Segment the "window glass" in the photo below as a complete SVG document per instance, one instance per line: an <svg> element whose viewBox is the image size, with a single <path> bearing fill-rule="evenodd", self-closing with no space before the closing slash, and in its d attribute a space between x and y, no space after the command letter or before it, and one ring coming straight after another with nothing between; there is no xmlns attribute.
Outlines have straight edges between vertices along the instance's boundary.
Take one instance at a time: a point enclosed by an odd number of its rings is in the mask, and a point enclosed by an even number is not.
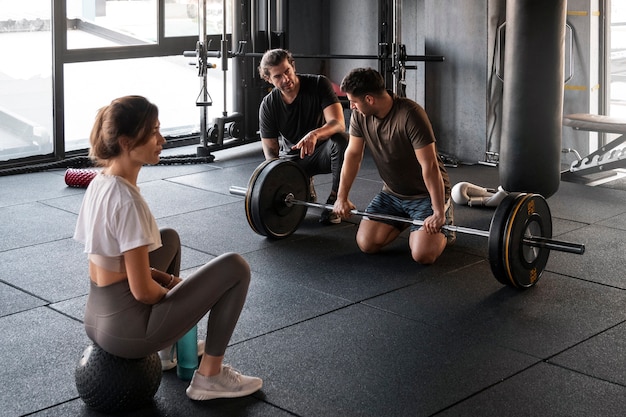
<svg viewBox="0 0 626 417"><path fill-rule="evenodd" d="M206 0L207 34L221 34L223 31L222 21L223 21L223 0ZM228 0L226 3L227 10L226 11L227 16L226 29L228 33L232 33L232 1Z"/></svg>
<svg viewBox="0 0 626 417"><path fill-rule="evenodd" d="M25 157L50 154L53 150L52 93L52 56L51 52L52 38L50 29L51 11L51 2L47 0L0 0L0 99L0 161Z"/></svg>
<svg viewBox="0 0 626 417"><path fill-rule="evenodd" d="M165 7L165 37L186 36L197 36L199 32L199 19L198 8L203 0L166 0ZM222 34L223 30L222 22L223 18L223 0L206 0L206 35L218 35ZM227 1L227 25L226 27L229 34L232 30L232 0Z"/></svg>
<svg viewBox="0 0 626 417"><path fill-rule="evenodd" d="M198 4L199 0L166 0L164 8L165 37L187 36L198 36Z"/></svg>
<svg viewBox="0 0 626 417"><path fill-rule="evenodd" d="M101 40L106 38L116 45L131 45L152 44L157 42L157 9L158 4L156 0L66 0L68 26L68 49L85 48L96 48L104 46ZM98 35L88 38L95 42L86 44L70 42L70 34L73 30Z"/></svg>
<svg viewBox="0 0 626 417"><path fill-rule="evenodd" d="M610 60L609 64L610 82L608 94L609 98L609 115L615 117L626 118L626 0L611 1L610 36Z"/></svg>
<svg viewBox="0 0 626 417"><path fill-rule="evenodd" d="M201 108L195 105L201 90L202 80L198 75L193 59L181 57L177 56L116 60L68 64L64 65L65 79L65 144L68 151L88 148L88 139L97 110L117 97L134 94L143 95L159 107L159 116L163 135L182 135L199 132ZM213 104L208 109L208 120L220 116L224 107L223 90L223 71L212 69L207 71L208 88ZM227 97L227 105L232 100Z"/></svg>

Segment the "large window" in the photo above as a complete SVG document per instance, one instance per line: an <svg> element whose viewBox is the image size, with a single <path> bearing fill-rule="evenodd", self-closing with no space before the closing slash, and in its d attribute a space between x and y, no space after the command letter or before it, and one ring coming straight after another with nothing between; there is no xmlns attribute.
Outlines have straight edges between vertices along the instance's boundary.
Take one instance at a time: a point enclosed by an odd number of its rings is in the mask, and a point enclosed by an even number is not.
<svg viewBox="0 0 626 417"><path fill-rule="evenodd" d="M626 1L622 0L612 0L610 8L611 12L609 40L610 47L609 74L610 78L608 91L609 103L609 115L626 119Z"/></svg>
<svg viewBox="0 0 626 417"><path fill-rule="evenodd" d="M0 165L7 161L50 159L88 148L88 137L97 110L119 96L130 94L144 95L159 107L163 133L178 136L198 134L201 108L195 105L202 85L194 57L183 57L183 51L194 51L199 31L198 0L0 0L0 122ZM207 109L209 118L219 116L224 109L224 82L219 60L215 59L216 68L208 71L208 90L214 104ZM214 49L218 47L223 28L223 0L207 0L206 33L217 40L212 43ZM63 109L56 114L60 120L54 118L53 106Z"/></svg>
<svg viewBox="0 0 626 417"><path fill-rule="evenodd" d="M32 155L51 153L53 149L52 92L52 57L51 16L50 1L42 0L23 1L19 0L0 0L0 77L0 162Z"/></svg>
<svg viewBox="0 0 626 417"><path fill-rule="evenodd" d="M70 30L80 30L96 33L96 37L91 39L92 43L79 42L75 44L68 38L68 48L91 48L107 46L107 42L103 42L107 37L117 43L130 45L153 44L158 43L158 9L159 3L155 0L67 0L67 14ZM164 37L198 36L198 10L199 0L165 0L163 7L164 21ZM207 33L218 34L222 32L222 0L207 0Z"/></svg>
<svg viewBox="0 0 626 417"><path fill-rule="evenodd" d="M194 104L200 90L196 67L189 64L190 59L179 56L169 57L141 58L93 62L71 63L65 65L65 144L68 151L88 148L87 134L89 134L97 109L119 96L134 94L145 96L159 107L159 115L163 134L186 134L199 131L199 108ZM214 85L221 85L221 80L217 79Z"/></svg>

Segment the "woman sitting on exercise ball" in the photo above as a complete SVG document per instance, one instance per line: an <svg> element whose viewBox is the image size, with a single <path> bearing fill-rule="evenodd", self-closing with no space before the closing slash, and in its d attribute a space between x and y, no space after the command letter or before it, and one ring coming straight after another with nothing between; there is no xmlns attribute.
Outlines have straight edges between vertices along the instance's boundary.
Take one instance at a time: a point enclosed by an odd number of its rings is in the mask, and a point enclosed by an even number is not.
<svg viewBox="0 0 626 417"><path fill-rule="evenodd" d="M142 96L125 96L117 99L99 110L90 137L90 156L105 168L91 182L85 194L78 218L74 238L84 244L89 261L90 289L85 312L85 328L88 336L108 353L125 358L140 358L170 347L210 311L203 356L186 392L193 401L227 397L241 397L255 392L262 387L262 379L243 375L223 363L224 354L246 299L250 278L250 267L240 255L233 253L224 254L211 261L183 281L180 277L181 246L178 234L172 229L160 230L137 186L138 173L144 164L157 164L165 139L161 134L157 107Z"/></svg>

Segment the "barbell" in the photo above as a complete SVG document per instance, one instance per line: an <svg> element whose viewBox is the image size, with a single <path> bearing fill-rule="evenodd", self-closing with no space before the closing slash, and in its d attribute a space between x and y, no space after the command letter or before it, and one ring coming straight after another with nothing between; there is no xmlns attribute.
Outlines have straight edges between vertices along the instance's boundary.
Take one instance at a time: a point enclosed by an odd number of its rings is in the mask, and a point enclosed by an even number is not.
<svg viewBox="0 0 626 417"><path fill-rule="evenodd" d="M510 193L497 206L488 231L455 225L445 225L441 228L449 231L480 236L488 238L489 260L493 274L500 283L518 288L529 288L536 284L543 272L551 250L577 254L583 254L586 247L582 244L566 242L552 239L552 222L550 210L544 197L538 194L526 193ZM255 170L251 176L247 188L231 186L228 191L234 195L244 196L246 217L251 228L258 234L275 239L285 238L295 232L304 218L308 207L332 210L332 205L306 201L309 195L309 179L301 167L293 161L278 159L263 161ZM401 222L422 226L424 221L396 216L365 212L354 209L351 214L361 216L366 216L371 219Z"/></svg>

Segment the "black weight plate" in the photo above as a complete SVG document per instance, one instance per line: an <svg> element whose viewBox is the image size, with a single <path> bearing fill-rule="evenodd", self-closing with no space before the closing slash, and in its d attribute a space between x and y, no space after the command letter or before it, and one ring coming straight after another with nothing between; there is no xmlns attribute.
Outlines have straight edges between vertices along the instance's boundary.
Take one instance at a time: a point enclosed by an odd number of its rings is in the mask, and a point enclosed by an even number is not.
<svg viewBox="0 0 626 417"><path fill-rule="evenodd" d="M227 130L229 135L233 138L238 139L240 136L240 127L239 123L235 122L231 122L228 126Z"/></svg>
<svg viewBox="0 0 626 417"><path fill-rule="evenodd" d="M246 196L246 214L250 225L258 234L277 239L284 238L292 234L298 227L306 214L307 207L302 205L286 206L285 201L286 194L292 193L295 200L306 201L309 191L309 180L300 166L293 162L279 159L274 159L260 165L251 178Z"/></svg>
<svg viewBox="0 0 626 417"><path fill-rule="evenodd" d="M267 170L271 170L268 166L278 160L267 160L260 165L255 171L251 177L248 188L246 202L246 214L253 229L260 235L267 236L267 233L263 225L263 221L259 213L260 212L259 205L259 196L262 191L264 178L267 174Z"/></svg>
<svg viewBox="0 0 626 417"><path fill-rule="evenodd" d="M545 199L540 194L521 194L516 197L509 214L505 226L501 233L502 243L500 257L500 273L505 273L499 277L507 281L507 284L519 288L529 288L536 284L543 273L549 257L549 249L531 246L523 243L525 237L535 237L552 238L552 223L550 210Z"/></svg>
<svg viewBox="0 0 626 417"><path fill-rule="evenodd" d="M252 192L255 188L255 184L259 175L263 172L266 166L274 160L266 160L259 165L255 170L251 176L248 185L246 193L245 202L245 211L247 220L250 226L254 232L261 235L265 235L261 227L256 225L252 212L253 207L257 205L252 201Z"/></svg>
<svg viewBox="0 0 626 417"><path fill-rule="evenodd" d="M219 130L216 124L215 126L208 129L208 136L211 143L218 143L219 137Z"/></svg>
<svg viewBox="0 0 626 417"><path fill-rule="evenodd" d="M263 184L264 180L274 163L279 160L269 160L264 162L256 169L251 178L248 188L246 203L246 212L249 222L257 233L264 236L268 236L263 224L263 220L260 214L260 210L259 206L260 202L260 196L263 191Z"/></svg>
<svg viewBox="0 0 626 417"><path fill-rule="evenodd" d="M499 203L492 218L489 229L488 248L488 256L493 275L502 285L511 285L511 282L507 279L502 255L504 251L503 245L504 243L504 234L506 229L506 225L512 208L515 204L516 198L521 194L517 193L510 193Z"/></svg>

